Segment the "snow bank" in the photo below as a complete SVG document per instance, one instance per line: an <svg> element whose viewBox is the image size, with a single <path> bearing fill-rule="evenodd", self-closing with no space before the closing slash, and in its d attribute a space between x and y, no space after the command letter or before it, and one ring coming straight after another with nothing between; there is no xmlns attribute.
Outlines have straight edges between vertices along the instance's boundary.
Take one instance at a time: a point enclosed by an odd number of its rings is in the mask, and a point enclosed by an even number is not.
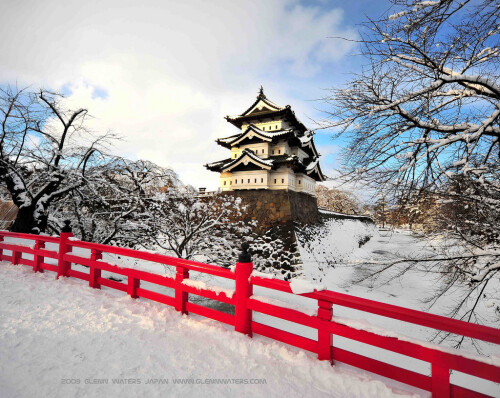
<svg viewBox="0 0 500 398"><path fill-rule="evenodd" d="M250 339L226 326L194 315L182 316L170 307L142 299L134 300L120 292L108 289L96 290L88 288L85 283L74 279L62 278L56 281L53 273L34 274L30 268L0 263L0 385L0 396L9 397L49 396L54 397L83 396L160 397L171 396L262 397L380 397L411 396L413 389L403 390L367 373L344 366L331 367L326 361L318 361L314 355L259 336ZM265 380L260 384L228 383L223 380ZM201 384L207 379L222 380L222 383ZM184 384L174 383L175 379L185 379ZM158 383L154 381L165 379L166 383Z"/></svg>

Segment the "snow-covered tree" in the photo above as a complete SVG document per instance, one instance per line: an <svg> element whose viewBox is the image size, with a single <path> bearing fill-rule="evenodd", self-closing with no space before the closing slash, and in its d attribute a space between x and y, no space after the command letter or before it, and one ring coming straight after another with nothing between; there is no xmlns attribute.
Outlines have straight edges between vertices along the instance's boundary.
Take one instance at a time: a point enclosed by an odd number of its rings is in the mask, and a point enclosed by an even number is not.
<svg viewBox="0 0 500 398"><path fill-rule="evenodd" d="M47 227L48 209L58 199L85 185L90 168L94 167L102 161L103 150L110 139L114 138L111 133L95 134L86 127L87 109L79 109L73 110L65 108L61 96L44 90L37 92L8 88L0 90L0 183L5 186L19 211L11 229L16 232L36 233L45 231Z"/></svg>
<svg viewBox="0 0 500 398"><path fill-rule="evenodd" d="M481 217L475 216L472 210L459 212L443 220L442 230L447 231L453 247L443 245L443 251L433 258L410 259L416 264L444 275L446 287L437 293L443 294L456 283L468 283L470 288L464 301L459 303L453 314L467 320L474 320L474 309L481 297L491 295L492 281L498 282L500 271L500 57L500 7L498 1L488 0L471 1L437 0L430 1L394 0L393 12L380 20L369 20L361 33L360 52L369 63L344 88L334 89L327 102L331 104L330 118L325 125L337 127L340 135L349 139L348 150L344 152L345 178L351 181L363 181L390 197L394 203L425 192L430 195L439 195L443 204L447 201L449 210L456 210L474 203L474 211L481 213ZM459 178L468 186L459 192L452 188Z"/></svg>
<svg viewBox="0 0 500 398"><path fill-rule="evenodd" d="M136 162L114 156L105 164L91 168L90 176L86 179L86 184L74 190L53 204L50 210L49 229L55 233L59 233L64 220L70 219L74 234L82 240L106 244L117 244L132 246L147 240L151 232L149 225L150 217L145 203L159 193L178 189L183 187L175 172L171 169L158 166L151 162L140 160Z"/></svg>
<svg viewBox="0 0 500 398"><path fill-rule="evenodd" d="M347 214L358 214L360 210L360 201L350 192L332 188L328 188L317 184L316 189L316 194L318 206L336 212Z"/></svg>
<svg viewBox="0 0 500 398"><path fill-rule="evenodd" d="M198 195L194 190L186 189L170 190L155 195L152 199L148 201L149 225L151 229L151 238L150 247L159 247L169 254L180 258L189 259L198 258L224 265L232 265L243 240L247 238L253 230L254 225L241 221L244 209L241 205L240 200L231 195Z"/></svg>

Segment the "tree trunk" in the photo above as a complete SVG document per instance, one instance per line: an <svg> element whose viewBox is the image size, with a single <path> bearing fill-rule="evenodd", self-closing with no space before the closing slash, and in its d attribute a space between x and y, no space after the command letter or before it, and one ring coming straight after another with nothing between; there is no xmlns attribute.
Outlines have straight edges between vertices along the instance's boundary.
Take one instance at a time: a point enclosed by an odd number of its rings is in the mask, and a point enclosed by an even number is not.
<svg viewBox="0 0 500 398"><path fill-rule="evenodd" d="M43 214L36 219L35 220L34 214L35 210L35 206L25 207L19 208L16 218L11 228L11 232L24 233L39 233L44 232L47 226L47 215Z"/></svg>

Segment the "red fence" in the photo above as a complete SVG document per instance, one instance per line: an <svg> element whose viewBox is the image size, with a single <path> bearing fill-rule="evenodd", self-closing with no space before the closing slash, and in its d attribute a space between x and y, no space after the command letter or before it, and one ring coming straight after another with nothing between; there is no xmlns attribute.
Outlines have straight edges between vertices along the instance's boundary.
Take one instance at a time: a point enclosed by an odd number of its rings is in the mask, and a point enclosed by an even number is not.
<svg viewBox="0 0 500 398"><path fill-rule="evenodd" d="M366 330L361 330L332 320L332 305L342 306L402 321L493 343L500 344L500 330L492 328L326 290L301 295L318 301L317 315L309 315L300 311L261 301L252 297L253 285L293 294L288 281L251 276L253 264L243 256L237 264L234 272L217 266L174 258L163 255L74 240L71 233L62 233L60 238L0 231L0 258L16 264L32 266L35 272L52 271L59 276L73 277L87 281L90 287L97 288L104 286L125 292L134 298L141 297L172 306L182 313L190 312L234 326L236 331L250 335L258 334L317 354L320 360L339 361L401 382L431 392L433 397L481 397L485 395L450 383L450 370L455 370L500 384L500 368L478 358L464 357L462 352L393 337ZM332 346L332 336L339 336L431 363L431 375L429 376ZM177 268L175 278L111 264L102 260L103 252L167 265ZM315 329L318 334L317 341L251 320L254 311ZM236 281L234 294L187 284L190 270ZM232 305L236 308L233 315L189 302L189 293ZM142 288L141 281L175 289L175 295L171 296ZM127 277L127 284L101 277L101 271L107 271ZM6 236L35 242L29 246L4 241ZM86 258L74 253L73 248L90 249L90 257ZM71 268L73 263L89 267L89 274ZM58 244L58 251L45 249L46 243ZM57 266L46 262L46 258L57 259ZM22 258L23 253L34 255L32 259ZM10 256L4 254L4 249L13 252Z"/></svg>

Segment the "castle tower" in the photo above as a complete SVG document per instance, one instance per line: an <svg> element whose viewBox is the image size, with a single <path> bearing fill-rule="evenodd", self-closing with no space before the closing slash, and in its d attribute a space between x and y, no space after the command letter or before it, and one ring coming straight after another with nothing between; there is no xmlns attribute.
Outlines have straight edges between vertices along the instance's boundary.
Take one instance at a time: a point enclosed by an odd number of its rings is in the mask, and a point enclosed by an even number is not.
<svg viewBox="0 0 500 398"><path fill-rule="evenodd" d="M220 173L220 187L222 191L269 190L281 190L297 192L315 196L315 182L325 180L319 164L319 155L315 147L313 138L314 132L306 128L297 118L289 105L282 107L267 99L261 87L256 100L245 112L236 116L226 116L226 120L239 129L239 133L228 137L217 139L217 143L231 151L230 157L223 160L205 165L207 169Z"/></svg>

